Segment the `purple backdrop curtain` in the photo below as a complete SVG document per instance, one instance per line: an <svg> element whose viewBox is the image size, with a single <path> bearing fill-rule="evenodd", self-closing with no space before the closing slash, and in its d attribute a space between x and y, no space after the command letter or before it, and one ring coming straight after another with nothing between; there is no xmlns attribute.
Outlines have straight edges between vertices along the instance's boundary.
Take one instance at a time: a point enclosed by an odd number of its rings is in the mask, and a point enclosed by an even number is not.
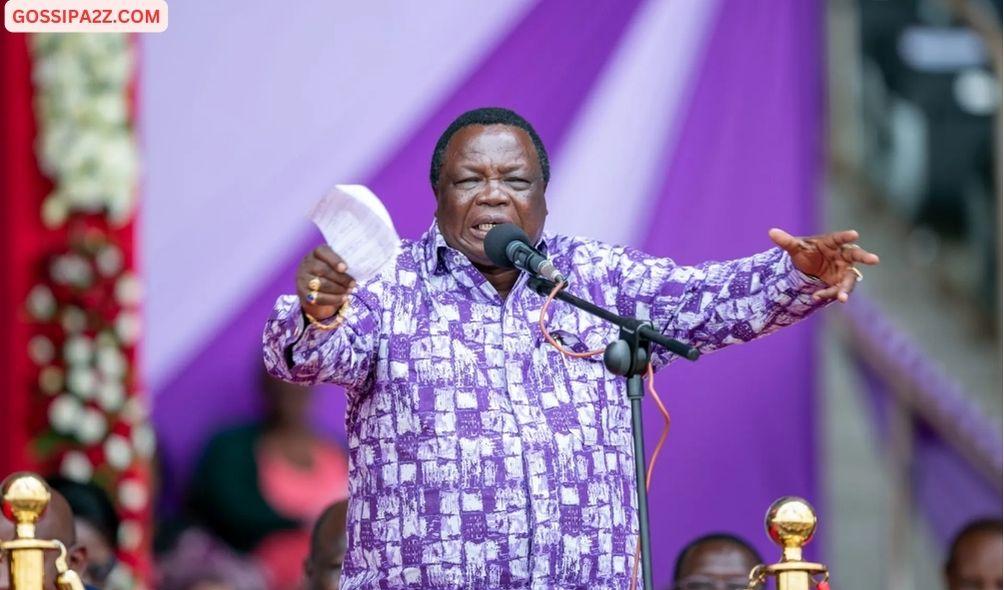
<svg viewBox="0 0 1004 590"><path fill-rule="evenodd" d="M821 136L822 93L821 2L792 0L767 3L727 2L722 7L700 69L700 74L678 145L667 146L666 175L644 246L651 253L670 256L682 263L734 258L770 248L767 230L775 225L796 234L813 233L822 163ZM670 569L669 559L694 535L718 530L737 533L754 542L765 556L777 553L763 533L762 517L768 505L782 495L800 495L820 510L823 504L817 490L814 407L814 320L810 320L771 337L712 355L691 366L679 360L656 378L674 419L668 447L654 478L651 520L657 552L657 580L666 580ZM654 408L648 411L646 426L650 449L661 425ZM820 551L818 539L809 555Z"/></svg>

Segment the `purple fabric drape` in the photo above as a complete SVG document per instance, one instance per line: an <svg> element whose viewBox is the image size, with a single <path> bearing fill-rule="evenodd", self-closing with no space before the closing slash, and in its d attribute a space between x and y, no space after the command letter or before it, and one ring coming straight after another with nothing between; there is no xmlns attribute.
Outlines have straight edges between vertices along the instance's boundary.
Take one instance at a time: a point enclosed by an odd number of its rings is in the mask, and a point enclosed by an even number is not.
<svg viewBox="0 0 1004 590"><path fill-rule="evenodd" d="M666 146L666 181L656 201L644 248L651 253L669 256L688 264L710 259L728 259L770 248L767 229L777 226L797 235L814 232L821 156L822 58L820 1L778 0L766 3L724 2L706 51L678 145ZM714 531L736 532L754 543L768 560L778 553L764 535L762 517L770 503L782 495L800 495L822 509L816 480L813 319L769 338L709 356L692 365L681 360L658 375L657 385L674 418L669 441L655 473L650 505L657 582L668 578L674 556L685 543L699 534ZM662 423L654 406L648 405L645 424L649 450L654 444ZM807 554L819 554L818 537Z"/></svg>

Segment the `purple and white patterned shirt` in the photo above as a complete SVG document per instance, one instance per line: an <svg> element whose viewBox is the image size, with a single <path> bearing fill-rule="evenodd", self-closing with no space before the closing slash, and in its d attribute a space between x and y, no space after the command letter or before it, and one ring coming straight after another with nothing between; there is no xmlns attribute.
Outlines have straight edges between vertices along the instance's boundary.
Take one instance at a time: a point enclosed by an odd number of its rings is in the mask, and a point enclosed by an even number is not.
<svg viewBox="0 0 1004 590"><path fill-rule="evenodd" d="M306 325L296 296L280 296L263 333L265 364L273 376L303 384L330 382L345 385L348 397L346 422L350 459L348 546L341 584L343 590L390 588L627 588L635 549L637 522L630 411L623 380L606 371L601 359L566 358L544 341L536 322L544 299L526 286L522 275L504 301L464 255L448 246L435 224L419 241L405 240L394 264L355 291L351 316L338 330L325 332ZM647 318L670 336L709 351L762 336L794 322L821 306L810 298L822 283L794 269L788 256L778 248L740 260L689 267L631 249L578 238L546 234L539 245L570 278L570 292L623 314ZM557 301L547 322L554 335L574 350L597 349L617 336L617 329ZM671 359L663 352L654 361L657 368Z"/></svg>

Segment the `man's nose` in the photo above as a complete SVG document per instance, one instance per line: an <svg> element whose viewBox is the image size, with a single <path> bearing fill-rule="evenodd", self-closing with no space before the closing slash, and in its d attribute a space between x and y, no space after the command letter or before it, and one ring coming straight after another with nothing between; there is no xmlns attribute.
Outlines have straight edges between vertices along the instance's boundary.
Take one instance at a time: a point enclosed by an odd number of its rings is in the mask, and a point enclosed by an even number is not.
<svg viewBox="0 0 1004 590"><path fill-rule="evenodd" d="M487 206L502 206L510 203L511 199L510 195L503 181L495 179L491 179L486 182L484 189L478 196L478 203Z"/></svg>

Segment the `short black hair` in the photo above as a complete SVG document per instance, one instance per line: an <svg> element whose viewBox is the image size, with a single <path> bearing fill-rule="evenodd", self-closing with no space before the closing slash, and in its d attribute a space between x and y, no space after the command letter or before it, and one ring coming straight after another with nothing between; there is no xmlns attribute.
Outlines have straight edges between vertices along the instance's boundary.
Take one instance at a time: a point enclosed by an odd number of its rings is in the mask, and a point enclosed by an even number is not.
<svg viewBox="0 0 1004 590"><path fill-rule="evenodd" d="M446 129L437 141L433 154L430 169L430 182L434 191L438 184L443 161L449 141L459 130L472 125L486 126L495 125L504 125L520 128L528 134L534 146L539 162L545 186L549 181L549 159L545 148L537 132L529 122L517 113L509 109L496 107L482 107L465 112L455 119Z"/></svg>
<svg viewBox="0 0 1004 590"><path fill-rule="evenodd" d="M104 539L107 544L115 550L118 546L117 539L120 520L115 508L108 495L103 488L93 483L82 483L59 476L47 478L50 488L58 492L64 496L72 511L74 516L90 524Z"/></svg>
<svg viewBox="0 0 1004 590"><path fill-rule="evenodd" d="M308 560L313 559L316 552L320 550L322 529L326 525L327 521L333 519L339 528L344 529L346 525L348 500L341 500L331 504L317 517L311 529L310 542L310 550L308 556ZM343 529L342 536L346 535Z"/></svg>
<svg viewBox="0 0 1004 590"><path fill-rule="evenodd" d="M702 545L709 543L718 542L729 544L748 553L757 564L763 563L763 559L757 550L746 540L738 536L728 533L718 532L701 536L684 546L677 556L674 567L673 574L673 581L674 585L680 581L680 574L682 566L689 555L691 553Z"/></svg>
<svg viewBox="0 0 1004 590"><path fill-rule="evenodd" d="M959 547L964 539L975 534L994 534L1001 536L1004 532L1001 518L987 517L971 520L957 532L950 544L945 564L944 569L946 575L951 575L958 563L958 557Z"/></svg>

